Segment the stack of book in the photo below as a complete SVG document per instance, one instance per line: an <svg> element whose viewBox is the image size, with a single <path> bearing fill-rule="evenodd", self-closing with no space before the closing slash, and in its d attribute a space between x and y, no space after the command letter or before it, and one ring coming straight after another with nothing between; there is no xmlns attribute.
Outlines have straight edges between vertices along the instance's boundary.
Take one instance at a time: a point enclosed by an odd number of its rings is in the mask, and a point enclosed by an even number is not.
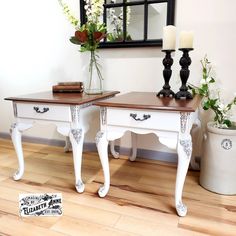
<svg viewBox="0 0 236 236"><path fill-rule="evenodd" d="M60 82L56 85L53 85L52 87L52 91L55 93L66 93L73 92L82 93L84 88L83 83L84 82Z"/></svg>

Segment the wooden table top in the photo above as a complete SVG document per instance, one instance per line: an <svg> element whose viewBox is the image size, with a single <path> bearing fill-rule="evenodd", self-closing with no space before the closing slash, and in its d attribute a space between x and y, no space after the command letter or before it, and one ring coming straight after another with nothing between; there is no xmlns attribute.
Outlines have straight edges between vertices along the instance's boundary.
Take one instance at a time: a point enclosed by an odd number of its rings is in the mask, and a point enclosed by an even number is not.
<svg viewBox="0 0 236 236"><path fill-rule="evenodd" d="M94 103L94 105L100 106L111 107L126 108L133 109L145 109L156 110L175 111L190 112L194 112L198 107L200 103L201 99L201 97L197 95L195 95L193 99L179 99L164 97L160 98L156 96L156 93L152 92L132 92L117 96L113 98L107 99L103 101L99 101Z"/></svg>
<svg viewBox="0 0 236 236"><path fill-rule="evenodd" d="M42 92L25 95L14 97L9 97L4 99L6 100L15 101L26 102L43 103L64 104L79 105L84 104L89 102L93 102L102 99L104 99L119 93L118 91L104 91L103 94L92 95L88 95L84 93L53 93L52 91L48 91L46 92Z"/></svg>

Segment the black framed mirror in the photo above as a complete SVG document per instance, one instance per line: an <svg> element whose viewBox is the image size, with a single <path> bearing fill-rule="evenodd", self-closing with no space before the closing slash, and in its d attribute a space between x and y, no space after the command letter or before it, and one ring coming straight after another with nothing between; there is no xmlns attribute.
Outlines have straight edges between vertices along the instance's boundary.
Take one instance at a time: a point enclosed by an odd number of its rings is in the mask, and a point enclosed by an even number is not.
<svg viewBox="0 0 236 236"><path fill-rule="evenodd" d="M111 48L134 47L162 46L162 35L163 27L167 25L173 25L174 23L175 0L105 0L104 7L103 19L101 19L106 25L107 29L107 33L105 38L99 43L99 48ZM80 10L81 24L84 24L86 21L86 16L84 8L85 3L84 0L80 0Z"/></svg>

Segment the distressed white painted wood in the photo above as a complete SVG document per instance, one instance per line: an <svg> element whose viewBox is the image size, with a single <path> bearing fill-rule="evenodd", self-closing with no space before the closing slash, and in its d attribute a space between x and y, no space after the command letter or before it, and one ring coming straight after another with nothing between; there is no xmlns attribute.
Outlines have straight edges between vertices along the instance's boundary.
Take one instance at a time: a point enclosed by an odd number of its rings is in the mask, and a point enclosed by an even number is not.
<svg viewBox="0 0 236 236"><path fill-rule="evenodd" d="M180 113L180 118L181 128L179 132L177 151L178 153L178 163L176 179L175 196L175 204L177 212L179 216L185 216L187 213L187 207L182 201L182 196L183 188L188 168L192 153L192 139L190 134L190 130L192 126L192 122L194 122L190 120L190 113Z"/></svg>
<svg viewBox="0 0 236 236"><path fill-rule="evenodd" d="M16 152L19 166L17 172L13 175L14 180L18 180L22 178L24 171L24 159L21 140L21 136L23 131L32 127L35 122L38 122L44 124L52 123L52 124L56 125L58 132L66 137L66 145L64 149L66 151L72 150L73 154L74 167L75 173L75 187L78 192L81 193L83 192L85 187L82 180L81 175L82 153L84 137L84 130L88 130L88 125L86 122L86 117L80 116L80 111L84 109L89 109L85 106L68 105L64 105L40 104L22 103L14 102L14 107L15 121L11 127L11 135L12 139ZM40 111L43 111L44 108L49 108L45 113L39 113L35 112L35 107L39 107Z"/></svg>
<svg viewBox="0 0 236 236"><path fill-rule="evenodd" d="M66 136L64 150L64 152L68 152L72 151L72 147L69 136Z"/></svg>
<svg viewBox="0 0 236 236"><path fill-rule="evenodd" d="M55 125L59 133L66 137L66 144L64 149L67 153L72 148L75 174L75 187L78 192L83 192L85 187L82 180L81 175L82 153L83 147L84 135L89 129L90 123L96 124L92 120L94 112L94 108L90 109L94 102L115 96L119 92L115 91L104 91L104 93L100 95L72 94L65 94L61 93L57 94L53 94L51 91L47 91L18 97L10 97L5 99L13 102L13 108L15 119L11 129L12 140L15 147L19 165L18 170L14 176L14 180L18 180L23 176L24 170L24 159L21 140L21 133L32 126L34 122L45 124L51 123Z"/></svg>
<svg viewBox="0 0 236 236"><path fill-rule="evenodd" d="M200 161L197 162L196 158L198 153L199 156L202 156L200 152L199 153L199 148L202 149L201 147L202 141L202 136L203 136L201 132L201 122L199 118L197 118L194 122L193 128L192 130L192 134L193 140L196 140L196 144L193 143L193 147L192 156L190 161L190 165L192 169L196 170L200 170Z"/></svg>
<svg viewBox="0 0 236 236"><path fill-rule="evenodd" d="M78 128L76 129L72 128L69 135L70 140L72 145L73 155L74 166L75 174L75 184L76 190L80 193L82 193L83 192L85 188L84 184L82 180L81 173L82 155L83 146L84 136L84 132L82 128Z"/></svg>
<svg viewBox="0 0 236 236"><path fill-rule="evenodd" d="M109 164L107 148L108 146L108 141L103 131L99 131L96 136L96 143L103 170L105 182L104 183L99 189L98 193L100 197L105 197L109 190L110 184L110 183Z"/></svg>
<svg viewBox="0 0 236 236"><path fill-rule="evenodd" d="M113 157L117 159L118 157L119 159L119 151L118 153L115 149L115 141L111 141L110 144L110 149L111 153L113 156Z"/></svg>
<svg viewBox="0 0 236 236"><path fill-rule="evenodd" d="M178 119L178 114L170 111L163 112L161 111L140 110L130 109L127 114L127 109L123 108L118 109L109 107L109 108L105 109L107 110L107 121L106 119L107 125L110 125L126 127L133 128L131 127L138 128L153 129L153 123L156 123L155 127L160 129L161 130L168 130L172 131L174 130L178 131L179 129L179 124L175 124L171 123L174 119ZM136 114L138 115L136 116L141 118L146 114L150 115L150 118L149 118L143 122L138 122L130 117L130 113ZM164 120L167 122L163 123L163 121Z"/></svg>
<svg viewBox="0 0 236 236"><path fill-rule="evenodd" d="M137 152L137 134L133 132L131 132L131 136L132 148L132 153L130 157L129 158L130 161L134 161L136 160Z"/></svg>
<svg viewBox="0 0 236 236"><path fill-rule="evenodd" d="M17 112L17 116L23 118L30 118L40 120L40 119L45 120L65 121L71 121L71 119L70 106L66 105L45 104L35 103L23 103L17 102L16 105ZM35 109L39 110L37 111L39 112L35 112Z"/></svg>
<svg viewBox="0 0 236 236"><path fill-rule="evenodd" d="M135 160L137 151L137 134L144 134L153 133L158 137L161 143L172 149L177 149L178 157L178 163L176 179L175 198L175 203L177 214L180 216L185 216L187 212L187 208L182 200L182 196L183 188L192 152L192 141L190 133L191 127L197 116L197 112L185 113L177 111L165 111L133 110L116 107L101 107L101 130L97 133L96 140L98 151L104 174L104 185L101 186L98 192L100 197L105 197L109 190L110 183L109 164L107 149L108 142L120 138L127 131L132 131L132 137L133 151L130 159L131 161ZM145 117L142 115L150 115L150 118L143 121L131 119L130 113L135 113L139 117Z"/></svg>
<svg viewBox="0 0 236 236"><path fill-rule="evenodd" d="M13 176L14 181L15 180L18 180L22 178L24 171L24 159L22 147L22 132L32 127L32 124L28 124L20 123L22 124L13 123L11 126L10 131L12 140L18 159L18 169Z"/></svg>

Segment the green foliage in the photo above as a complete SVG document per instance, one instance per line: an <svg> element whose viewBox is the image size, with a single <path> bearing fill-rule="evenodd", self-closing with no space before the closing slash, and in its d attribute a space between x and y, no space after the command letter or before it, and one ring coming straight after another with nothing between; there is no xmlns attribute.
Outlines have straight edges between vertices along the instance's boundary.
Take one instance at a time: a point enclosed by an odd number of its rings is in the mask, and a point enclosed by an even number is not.
<svg viewBox="0 0 236 236"><path fill-rule="evenodd" d="M91 23L88 22L81 27L84 28L85 32L86 30L88 35L88 39L86 42L82 43L81 44L81 52L88 51L94 51L97 49L101 39L103 39L105 36L106 29L105 24L99 24ZM97 33L101 33L102 35L103 36L99 39L95 37L96 32Z"/></svg>
<svg viewBox="0 0 236 236"><path fill-rule="evenodd" d="M82 52L89 51L94 51L97 49L100 42L105 36L106 31L106 27L104 23L100 23L99 21L99 17L100 17L102 13L101 8L103 1L95 1L86 2L86 4L87 8L86 13L88 10L90 15L88 19L88 14L86 14L87 16L87 22L79 27L79 20L74 17L69 8L62 0L58 0L60 4L63 8L64 13L67 17L71 24L76 27L75 35L70 38L70 42L74 44L81 45L80 51Z"/></svg>
<svg viewBox="0 0 236 236"><path fill-rule="evenodd" d="M62 0L58 0L59 3L63 9L63 11L70 23L75 27L79 24L79 20L75 17L73 15L67 4L65 4Z"/></svg>
<svg viewBox="0 0 236 236"><path fill-rule="evenodd" d="M70 42L74 44L80 45L82 43L74 36L70 38Z"/></svg>
<svg viewBox="0 0 236 236"><path fill-rule="evenodd" d="M111 42L116 42L123 41L123 32L119 32L121 33L114 35L116 34L110 33L108 33L107 36L107 40ZM128 34L126 37L126 41L131 41L132 39L130 35Z"/></svg>
<svg viewBox="0 0 236 236"><path fill-rule="evenodd" d="M203 60L201 60L202 70L202 76L201 85L200 87L194 86L196 85L189 84L190 89L191 89L193 94L198 94L202 96L203 98L202 106L204 110L212 110L214 113L214 120L219 128L227 128L232 126L232 122L230 119L230 115L229 113L232 108L233 105L236 105L236 96L229 104L225 105L220 97L220 93L218 90L214 89L212 91L211 86L216 82L215 80L211 75L212 66L207 57L205 56Z"/></svg>

